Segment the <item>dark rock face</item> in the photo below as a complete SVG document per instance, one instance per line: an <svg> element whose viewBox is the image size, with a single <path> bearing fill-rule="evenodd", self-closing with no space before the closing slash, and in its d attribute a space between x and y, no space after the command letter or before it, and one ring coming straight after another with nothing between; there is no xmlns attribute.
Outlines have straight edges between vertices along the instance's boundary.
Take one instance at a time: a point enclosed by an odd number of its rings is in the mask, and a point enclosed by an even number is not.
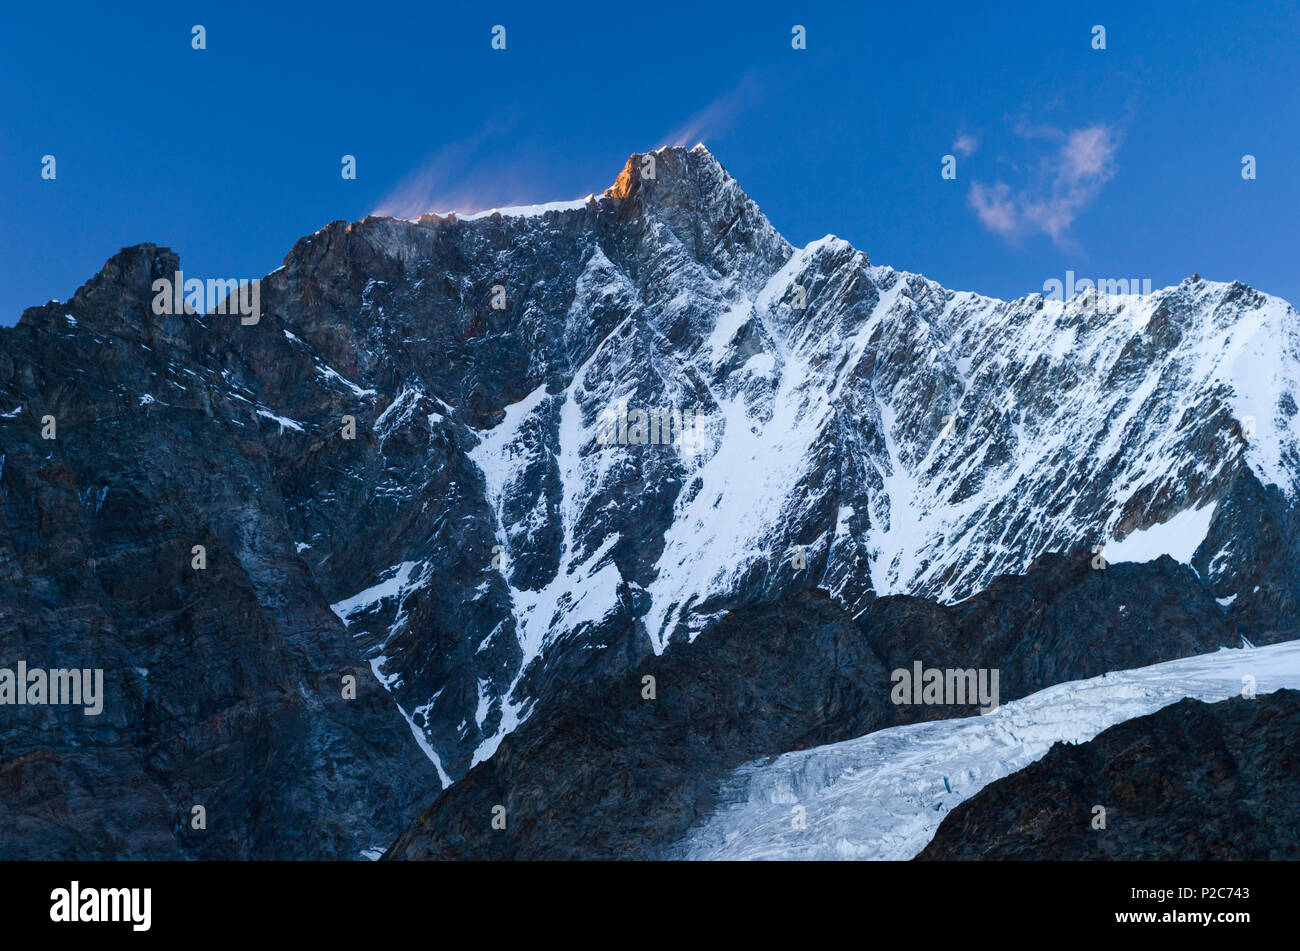
<svg viewBox="0 0 1300 951"><path fill-rule="evenodd" d="M178 267L169 251L144 246L122 252L70 302L27 311L20 326L5 332L0 397L6 409L22 408L0 428L0 641L4 666L104 669L104 709L89 717L78 707L5 706L0 721L0 850L5 858L358 858L362 850L384 845L437 779L293 546L267 442L276 437L221 384L221 346L192 318L154 318L149 309L150 281ZM194 805L204 806L207 829L192 829ZM205 546L206 569L193 569L194 545ZM43 439L41 419L56 419L55 439ZM344 699L344 676L356 679L356 699Z"/></svg>
<svg viewBox="0 0 1300 951"><path fill-rule="evenodd" d="M1147 564L1117 564L1103 570L1093 569L1088 551L1068 556L1045 556L1023 574L998 578L986 590L959 605L947 606L925 599L902 596L877 599L858 618L892 671L919 659L932 668L998 668L1003 702L1019 698L1048 686L1240 644L1238 630L1191 570L1166 557Z"/></svg>
<svg viewBox="0 0 1300 951"><path fill-rule="evenodd" d="M497 754L444 793L404 834L388 855L393 858L510 858L541 859L674 857L673 848L692 824L712 810L716 785L732 768L758 757L831 743L904 722L971 713L970 708L894 705L889 698L890 671L920 658L927 666L1001 668L1001 702L1019 698L1051 684L1215 649L1231 640L1222 612L1188 569L1170 560L1094 571L1086 558L1053 557L1031 567L1027 575L1000 578L986 591L957 607L908 596L879 599L854 621L824 592L806 592L770 605L734 610L692 644L677 644L633 669L579 682L504 741ZM492 828L493 807L506 807L506 830ZM654 677L656 699L642 698L645 676Z"/></svg>
<svg viewBox="0 0 1300 951"><path fill-rule="evenodd" d="M1300 792L1300 691L1282 690L1253 699L1237 698L1209 705L1189 698L1152 714L1116 725L1083 745L1056 744L1041 761L990 785L951 812L919 859L1212 860L1294 860L1300 857L1300 812L1294 807ZM1105 807L1105 829L1093 828L1094 806Z"/></svg>
<svg viewBox="0 0 1300 951"><path fill-rule="evenodd" d="M708 780L715 773L764 751L829 741L842 731L867 732L895 721L887 695L887 675L866 639L841 608L821 594L798 595L780 603L736 611L693 645L676 645L632 670L574 684L545 716L538 715L505 739L495 756L450 788L387 854L393 858L652 858L672 830L683 826L709 806ZM506 808L506 830L492 828L493 807ZM655 699L643 699L647 677L653 677Z"/></svg>

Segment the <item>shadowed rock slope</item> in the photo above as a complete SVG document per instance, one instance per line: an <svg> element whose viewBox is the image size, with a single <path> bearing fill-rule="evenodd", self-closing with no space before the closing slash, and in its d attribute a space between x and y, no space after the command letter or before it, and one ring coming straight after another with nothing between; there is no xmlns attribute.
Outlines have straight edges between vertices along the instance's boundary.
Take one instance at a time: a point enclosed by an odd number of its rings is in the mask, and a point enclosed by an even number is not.
<svg viewBox="0 0 1300 951"><path fill-rule="evenodd" d="M409 827L386 857L401 859L495 859L666 858L689 827L712 810L718 784L732 768L757 757L827 744L916 719L970 715L973 707L895 706L889 698L889 671L922 659L928 666L1001 667L1001 701L1010 701L1054 683L1213 649L1230 641L1223 613L1186 568L1170 561L1094 572L1085 557L1044 559L1025 576L1000 577L987 591L956 607L908 596L879 599L855 620L824 592L813 591L730 613L693 644L678 644L634 667L578 682L504 741L496 755L449 789ZM491 826L496 805L506 807L506 829ZM646 677L653 677L655 699L645 698Z"/></svg>

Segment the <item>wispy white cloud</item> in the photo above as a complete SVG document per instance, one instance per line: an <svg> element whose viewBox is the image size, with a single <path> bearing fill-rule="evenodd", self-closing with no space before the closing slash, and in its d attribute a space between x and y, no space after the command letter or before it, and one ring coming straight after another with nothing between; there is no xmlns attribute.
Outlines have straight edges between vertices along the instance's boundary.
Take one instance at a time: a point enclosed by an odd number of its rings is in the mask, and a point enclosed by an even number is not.
<svg viewBox="0 0 1300 951"><path fill-rule="evenodd" d="M490 120L470 135L441 147L391 189L370 214L413 219L423 213L470 212L549 200L554 197L539 173L538 162L529 156L525 147L511 141L512 121Z"/></svg>
<svg viewBox="0 0 1300 951"><path fill-rule="evenodd" d="M370 214L413 219L422 213L470 212L511 205L525 205L554 199L555 195L538 189L541 183L537 163L518 143L511 143L513 120L488 120L474 133L440 148L385 195ZM701 109L666 137L666 145L687 146L723 134L735 125L743 112L759 99L759 83L753 73L747 73L730 89Z"/></svg>
<svg viewBox="0 0 1300 951"><path fill-rule="evenodd" d="M1019 218L1014 201L1010 198L1010 187L1000 182L992 186L985 186L978 182L974 182L971 187L969 199L971 206L985 227L1005 237L1013 237L1019 229Z"/></svg>
<svg viewBox="0 0 1300 951"><path fill-rule="evenodd" d="M1099 125L1072 131L1061 151L1062 166L1061 175L1068 182L1079 182L1089 179L1108 177L1117 145L1110 128Z"/></svg>
<svg viewBox="0 0 1300 951"><path fill-rule="evenodd" d="M978 136L963 132L957 135L952 145L952 149L954 154L961 157L968 157L974 153L977 149L980 141Z"/></svg>
<svg viewBox="0 0 1300 951"><path fill-rule="evenodd" d="M1071 130L1063 130L1043 125L1032 126L1022 123L1015 132L1027 141L1047 141L1055 143L1054 148L1040 158L1031 179L1016 189L1000 180L990 185L973 180L968 200L982 225L1009 240L1035 233L1047 234L1058 245L1067 244L1069 230L1077 218L1096 198L1101 189L1115 174L1119 137L1115 129L1103 123Z"/></svg>
<svg viewBox="0 0 1300 951"><path fill-rule="evenodd" d="M739 81L737 85L691 117L667 137L667 144L678 147L692 146L702 141L707 137L714 138L721 135L734 126L738 118L750 104L757 100L759 93L758 83L753 73L747 73Z"/></svg>

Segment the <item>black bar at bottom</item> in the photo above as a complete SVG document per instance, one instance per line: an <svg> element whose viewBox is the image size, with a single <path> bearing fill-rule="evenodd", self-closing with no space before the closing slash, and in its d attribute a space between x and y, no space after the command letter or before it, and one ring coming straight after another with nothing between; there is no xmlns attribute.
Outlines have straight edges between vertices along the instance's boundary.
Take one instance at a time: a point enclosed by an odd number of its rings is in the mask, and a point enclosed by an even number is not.
<svg viewBox="0 0 1300 951"><path fill-rule="evenodd" d="M1227 940L1277 932L1295 919L1295 906L1289 900L1294 869L1289 863L771 863L520 863L516 864L5 862L0 907L6 935L73 935L80 939L113 934L125 939L257 937L399 940L404 932L452 941L456 933L501 942L515 932L531 941L593 929L612 936L718 935L733 939L778 924L828 935L845 928L864 937L897 929L942 939L944 934L1003 939L1129 933L1181 937L1194 930ZM120 917L121 921L52 920L56 917ZM142 890L149 889L147 931ZM74 884L79 909L71 913Z"/></svg>

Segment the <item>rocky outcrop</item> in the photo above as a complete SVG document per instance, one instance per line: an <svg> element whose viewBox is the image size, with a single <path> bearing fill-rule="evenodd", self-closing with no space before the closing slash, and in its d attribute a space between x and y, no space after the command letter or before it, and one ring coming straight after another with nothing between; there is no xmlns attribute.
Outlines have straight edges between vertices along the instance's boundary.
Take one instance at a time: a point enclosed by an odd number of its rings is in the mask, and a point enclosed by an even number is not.
<svg viewBox="0 0 1300 951"><path fill-rule="evenodd" d="M220 338L196 319L155 317L150 310L151 281L180 267L168 250L143 245L120 253L72 301L27 311L18 327L4 331L0 359L0 405L7 413L0 430L0 666L103 669L103 711L95 717L71 706L0 706L0 853L6 858L353 858L388 843L406 816L437 787L434 772L295 549L269 446L278 432L224 381ZM347 678L355 679L355 699L346 699Z"/></svg>

